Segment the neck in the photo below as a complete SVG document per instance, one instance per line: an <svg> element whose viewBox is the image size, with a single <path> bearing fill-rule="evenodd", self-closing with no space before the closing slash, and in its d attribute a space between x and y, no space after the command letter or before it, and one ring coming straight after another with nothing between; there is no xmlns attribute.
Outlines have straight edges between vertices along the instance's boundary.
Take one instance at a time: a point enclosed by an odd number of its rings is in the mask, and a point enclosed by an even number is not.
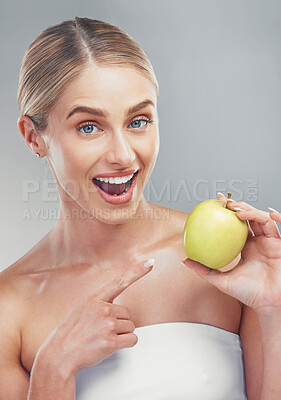
<svg viewBox="0 0 281 400"><path fill-rule="evenodd" d="M139 202L136 213L132 216L116 223L108 223L90 215L85 212L74 202L66 205L61 202L60 214L56 225L50 233L50 243L55 265L66 266L76 264L96 264L101 265L112 262L123 262L127 259L135 259L139 251L141 251L141 245L146 239L149 243L149 239L156 231L156 226L152 223L153 215L153 205L146 201L143 196Z"/></svg>

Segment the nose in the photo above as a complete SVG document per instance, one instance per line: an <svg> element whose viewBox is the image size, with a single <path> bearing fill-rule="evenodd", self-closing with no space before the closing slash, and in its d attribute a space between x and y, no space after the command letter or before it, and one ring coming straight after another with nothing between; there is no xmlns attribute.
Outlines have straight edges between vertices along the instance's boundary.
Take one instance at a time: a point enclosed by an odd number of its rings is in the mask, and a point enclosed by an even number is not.
<svg viewBox="0 0 281 400"><path fill-rule="evenodd" d="M106 159L107 163L111 164L115 164L124 167L131 165L135 158L135 154L130 145L127 139L120 130L115 130L110 138L110 146L108 151L106 154Z"/></svg>

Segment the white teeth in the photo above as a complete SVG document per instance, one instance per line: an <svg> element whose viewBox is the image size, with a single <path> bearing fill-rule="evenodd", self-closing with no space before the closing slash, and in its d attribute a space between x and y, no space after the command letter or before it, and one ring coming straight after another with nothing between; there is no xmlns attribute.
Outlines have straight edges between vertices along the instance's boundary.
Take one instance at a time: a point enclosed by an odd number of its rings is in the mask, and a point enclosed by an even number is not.
<svg viewBox="0 0 281 400"><path fill-rule="evenodd" d="M103 182L114 184L119 184L128 182L133 176L135 174L130 174L132 175L122 177L118 177L102 178L94 178L98 180L99 180Z"/></svg>
<svg viewBox="0 0 281 400"><path fill-rule="evenodd" d="M96 179L107 183L108 181L109 183L109 178L94 178Z"/></svg>

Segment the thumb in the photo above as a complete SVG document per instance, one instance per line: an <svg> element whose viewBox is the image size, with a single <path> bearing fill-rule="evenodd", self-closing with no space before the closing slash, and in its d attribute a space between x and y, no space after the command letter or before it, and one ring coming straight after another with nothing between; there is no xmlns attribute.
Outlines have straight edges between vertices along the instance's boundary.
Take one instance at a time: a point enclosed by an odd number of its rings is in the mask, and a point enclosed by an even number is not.
<svg viewBox="0 0 281 400"><path fill-rule="evenodd" d="M102 287L95 296L104 301L111 302L125 290L129 286L136 281L145 275L151 270L153 265L155 261L154 259L150 259L141 262L134 266L130 269L124 273L115 278Z"/></svg>
<svg viewBox="0 0 281 400"><path fill-rule="evenodd" d="M196 261L195 261L188 258L180 262L182 263L182 264L189 267L196 272L199 276L204 277L206 277L213 270L206 266Z"/></svg>
<svg viewBox="0 0 281 400"><path fill-rule="evenodd" d="M207 267L200 263L199 263L188 258L182 261L181 262L181 263L195 271L202 278L216 287L220 290L226 293L227 293L227 278L229 274L228 272L224 272L214 269Z"/></svg>

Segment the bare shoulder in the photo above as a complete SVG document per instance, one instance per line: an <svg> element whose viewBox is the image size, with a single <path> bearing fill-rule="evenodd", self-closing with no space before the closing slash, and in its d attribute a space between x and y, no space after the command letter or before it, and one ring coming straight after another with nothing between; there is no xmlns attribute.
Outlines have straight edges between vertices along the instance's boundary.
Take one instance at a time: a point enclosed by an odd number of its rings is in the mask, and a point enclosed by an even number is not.
<svg viewBox="0 0 281 400"><path fill-rule="evenodd" d="M174 250L178 253L178 257L182 259L186 257L183 246L183 233L185 224L188 217L189 213L174 209L158 205L152 204L154 211L154 218L160 220L161 220L162 233L161 236L163 241L165 241L168 246L173 242Z"/></svg>
<svg viewBox="0 0 281 400"><path fill-rule="evenodd" d="M9 267L0 273L0 305L1 313L6 312L12 317L13 314L19 310L17 306L19 305L19 293L20 289L18 286L18 282L16 276L15 269L16 271L15 265L13 268Z"/></svg>
<svg viewBox="0 0 281 400"><path fill-rule="evenodd" d="M24 305L20 294L21 290L16 274L11 272L14 270L10 268L8 272L5 270L0 273L0 328L1 332L0 343L1 341L0 350L0 358L5 359L9 351L9 357L15 364L20 363L21 345L21 334L25 312Z"/></svg>
<svg viewBox="0 0 281 400"><path fill-rule="evenodd" d="M9 266L2 271L0 275L6 282L8 281L13 282L17 281L17 286L18 290L24 283L31 283L30 277L34 277L35 275L45 271L46 260L49 256L50 251L49 250L50 245L49 242L49 232L30 249L19 259Z"/></svg>
<svg viewBox="0 0 281 400"><path fill-rule="evenodd" d="M0 273L0 307L1 315L8 313L9 315L9 320L14 319L19 327L25 313L25 305L24 298L32 293L30 290L32 285L33 289L32 280L29 279L29 272L28 263L23 262L21 259L5 269Z"/></svg>
<svg viewBox="0 0 281 400"><path fill-rule="evenodd" d="M34 297L38 292L41 283L45 277L44 269L41 268L40 251L37 244L34 248L29 251L21 258L0 272L0 329L1 333L0 338L0 357L2 360L6 359L11 361L13 365L23 368L21 361L22 347L22 336L26 321L30 315L30 308L34 301Z"/></svg>
<svg viewBox="0 0 281 400"><path fill-rule="evenodd" d="M179 218L185 219L188 217L189 213L175 209L159 205L154 203L148 202L151 207L155 210L158 210L158 213L161 213L166 216L171 215L172 218Z"/></svg>
<svg viewBox="0 0 281 400"><path fill-rule="evenodd" d="M0 309L2 313L9 312L9 319L14 318L18 327L19 327L24 319L24 317L28 312L27 305L34 295L44 276L44 270L42 260L42 255L44 258L44 253L42 244L42 240L37 244L18 260L0 272Z"/></svg>
<svg viewBox="0 0 281 400"><path fill-rule="evenodd" d="M165 229L172 233L183 233L184 226L187 219L189 215L189 213L175 209L170 208L163 206L151 203L149 203L153 210L153 214L155 220L159 219L164 225Z"/></svg>
<svg viewBox="0 0 281 400"><path fill-rule="evenodd" d="M26 398L29 386L29 373L23 365L21 356L22 346L22 331L24 323L24 316L26 312L25 303L21 295L21 289L20 278L16 273L18 263L15 264L0 273L0 355L2 369L0 375L1 399L7 398L11 399L22 398Z"/></svg>

